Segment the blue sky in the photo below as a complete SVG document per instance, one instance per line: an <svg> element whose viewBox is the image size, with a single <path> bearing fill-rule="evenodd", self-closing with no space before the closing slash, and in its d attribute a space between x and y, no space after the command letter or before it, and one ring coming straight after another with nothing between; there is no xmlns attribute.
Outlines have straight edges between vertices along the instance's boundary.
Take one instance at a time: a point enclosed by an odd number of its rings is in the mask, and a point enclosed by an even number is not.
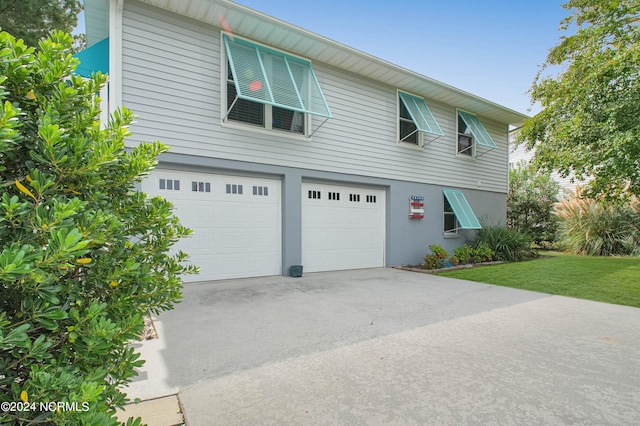
<svg viewBox="0 0 640 426"><path fill-rule="evenodd" d="M529 89L540 64L544 62L549 49L558 43L561 33L558 29L561 20L568 15L560 0L499 0L495 1L461 0L452 1L438 0L404 0L400 1L378 0L360 1L336 0L311 1L289 0L236 0L239 3L352 47L523 113L534 114L540 110L535 106L530 110Z"/></svg>

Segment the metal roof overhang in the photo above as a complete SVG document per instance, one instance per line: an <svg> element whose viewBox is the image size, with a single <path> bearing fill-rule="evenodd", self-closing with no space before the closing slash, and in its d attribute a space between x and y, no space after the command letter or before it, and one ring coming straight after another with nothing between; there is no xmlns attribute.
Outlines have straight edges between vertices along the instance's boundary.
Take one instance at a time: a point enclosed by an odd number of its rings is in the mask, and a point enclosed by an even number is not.
<svg viewBox="0 0 640 426"><path fill-rule="evenodd" d="M383 60L350 47L234 2L223 0L139 0L145 3L215 26L221 27L221 16L234 33L309 59L349 71L397 88L463 109L498 122L520 127L528 116L451 86Z"/></svg>

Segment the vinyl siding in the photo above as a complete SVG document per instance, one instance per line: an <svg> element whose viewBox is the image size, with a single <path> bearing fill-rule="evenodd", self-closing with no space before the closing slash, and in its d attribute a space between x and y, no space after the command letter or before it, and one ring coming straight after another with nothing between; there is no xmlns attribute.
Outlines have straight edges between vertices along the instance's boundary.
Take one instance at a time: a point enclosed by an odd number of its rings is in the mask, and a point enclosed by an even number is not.
<svg viewBox="0 0 640 426"><path fill-rule="evenodd" d="M255 130L237 123L222 124L223 109L221 96L224 86L222 79L220 29L136 2L125 2L123 22L123 104L139 116L128 144L134 145L142 141L160 140L171 146L174 153L341 173L505 193L507 189L507 125L479 117L499 147L475 159L456 156L456 106L425 100L446 135L431 142L422 150L397 144L397 89L314 61L313 66L333 116L309 139L291 136L285 132ZM312 130L321 125L323 118L313 117Z"/></svg>

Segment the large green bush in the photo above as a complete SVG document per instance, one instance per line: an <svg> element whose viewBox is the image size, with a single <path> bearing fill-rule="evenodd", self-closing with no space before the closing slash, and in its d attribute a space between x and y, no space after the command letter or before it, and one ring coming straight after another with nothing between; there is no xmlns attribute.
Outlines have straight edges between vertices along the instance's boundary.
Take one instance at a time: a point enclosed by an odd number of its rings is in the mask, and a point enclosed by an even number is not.
<svg viewBox="0 0 640 426"><path fill-rule="evenodd" d="M532 247L533 240L530 236L515 229L509 228L502 225L483 225L482 229L478 231L476 239L476 247L485 246L492 250L494 260L511 261L519 261L533 258L537 256L536 252Z"/></svg>
<svg viewBox="0 0 640 426"><path fill-rule="evenodd" d="M529 234L537 244L549 244L553 242L557 228L557 219L553 212L553 204L558 201L559 184L551 178L550 174L537 171L530 166L520 164L519 166L509 171L509 190L507 198L507 225L523 233Z"/></svg>
<svg viewBox="0 0 640 426"><path fill-rule="evenodd" d="M625 204L606 204L602 201L583 197L582 191L579 187L575 193L555 205L554 212L560 219L560 224L558 234L558 240L561 248L571 253L598 256L621 255L640 255L640 201L632 196Z"/></svg>
<svg viewBox="0 0 640 426"><path fill-rule="evenodd" d="M191 231L180 225L169 202L134 191L136 183L156 165L156 156L168 149L160 143L141 144L128 153L123 147L133 115L126 108L113 115L104 129L99 124L99 88L106 80L100 73L88 81L72 74L77 62L71 55L72 37L59 31L40 43L37 53L5 32L0 33L0 402L28 402L20 412L0 412L0 424L117 425L113 414L127 399L120 389L135 375L134 368L143 364L128 343L142 332L144 313L168 310L181 298L181 274L193 272L195 268L182 265L185 253L168 254L172 245ZM68 403L56 409L42 409L41 403Z"/></svg>

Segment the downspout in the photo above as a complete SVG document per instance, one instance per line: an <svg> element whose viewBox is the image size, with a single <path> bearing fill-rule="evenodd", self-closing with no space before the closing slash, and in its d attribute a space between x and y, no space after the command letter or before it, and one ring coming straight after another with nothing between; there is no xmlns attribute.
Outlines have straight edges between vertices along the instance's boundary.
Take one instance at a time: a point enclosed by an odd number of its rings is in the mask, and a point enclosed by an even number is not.
<svg viewBox="0 0 640 426"><path fill-rule="evenodd" d="M123 6L124 0L110 0L109 11L109 113L113 114L116 110L122 106L122 28Z"/></svg>

